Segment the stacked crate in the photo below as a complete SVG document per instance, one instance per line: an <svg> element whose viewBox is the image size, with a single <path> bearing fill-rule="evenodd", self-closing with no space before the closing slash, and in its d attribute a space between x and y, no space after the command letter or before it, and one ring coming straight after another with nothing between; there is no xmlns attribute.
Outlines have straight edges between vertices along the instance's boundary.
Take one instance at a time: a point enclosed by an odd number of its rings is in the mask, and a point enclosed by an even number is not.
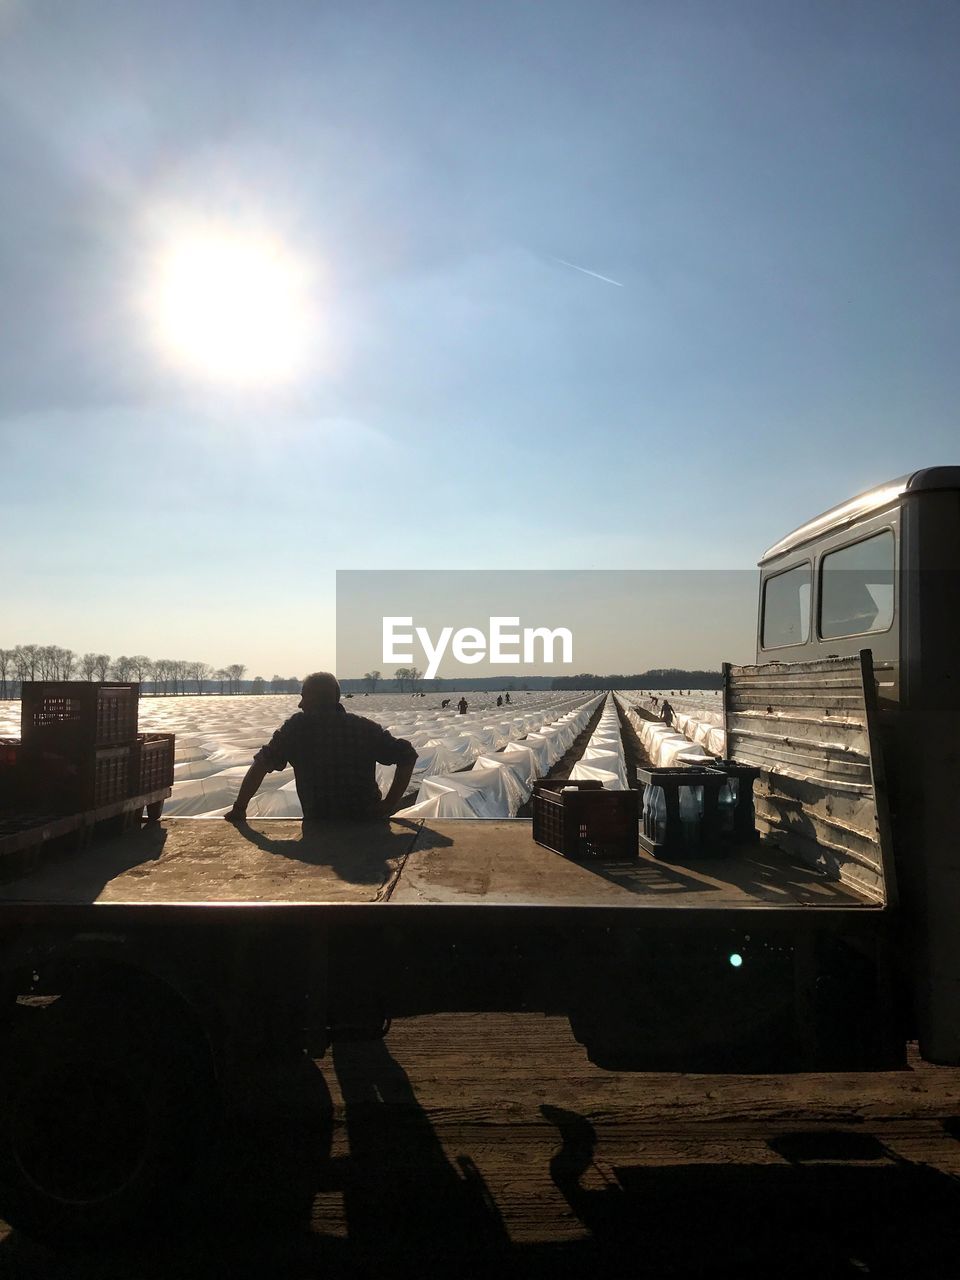
<svg viewBox="0 0 960 1280"><path fill-rule="evenodd" d="M144 795L173 786L175 754L175 734L150 733L138 735L134 759L134 774L135 784L133 794Z"/></svg>
<svg viewBox="0 0 960 1280"><path fill-rule="evenodd" d="M18 796L17 784L19 775L18 768L20 760L20 740L5 738L0 738L0 813L12 808Z"/></svg>
<svg viewBox="0 0 960 1280"><path fill-rule="evenodd" d="M62 812L75 812L102 807L125 799L136 792L134 771L137 734L139 683L71 682L27 682L22 689L21 730L23 761L32 801Z"/></svg>

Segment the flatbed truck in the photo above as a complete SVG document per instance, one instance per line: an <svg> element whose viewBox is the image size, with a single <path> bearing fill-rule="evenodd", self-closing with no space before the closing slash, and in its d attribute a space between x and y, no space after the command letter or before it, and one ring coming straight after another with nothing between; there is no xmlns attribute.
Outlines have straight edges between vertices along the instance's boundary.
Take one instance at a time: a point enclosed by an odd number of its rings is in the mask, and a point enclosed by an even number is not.
<svg viewBox="0 0 960 1280"><path fill-rule="evenodd" d="M593 1062L616 1069L738 1072L889 1069L902 1066L910 1039L929 1061L960 1064L960 859L957 848L955 608L960 576L960 467L920 471L841 505L782 540L761 559L756 666L725 668L724 707L728 757L761 768L756 804L760 840L730 847L722 858L579 863L535 844L528 821L442 820L312 825L264 818L241 828L217 819L167 819L60 859L42 859L0 884L0 1216L45 1236L144 1227L183 1197L216 1141L218 1127L269 1057L322 1054L334 1040L385 1035L392 1019L440 1011L523 1010L565 1014Z"/></svg>

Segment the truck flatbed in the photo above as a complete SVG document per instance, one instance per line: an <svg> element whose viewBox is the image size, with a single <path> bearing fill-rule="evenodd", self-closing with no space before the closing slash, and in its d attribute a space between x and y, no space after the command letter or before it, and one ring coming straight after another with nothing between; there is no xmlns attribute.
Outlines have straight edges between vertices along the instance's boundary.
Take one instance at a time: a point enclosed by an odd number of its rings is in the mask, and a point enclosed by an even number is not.
<svg viewBox="0 0 960 1280"><path fill-rule="evenodd" d="M58 859L0 887L0 905L249 906L301 906L630 908L656 912L794 909L880 909L849 886L824 877L768 844L741 845L723 857L670 864L643 853L632 862L574 862L533 842L529 820L394 820L388 824L327 823L305 832L299 820L259 818L243 829L218 819L173 819Z"/></svg>

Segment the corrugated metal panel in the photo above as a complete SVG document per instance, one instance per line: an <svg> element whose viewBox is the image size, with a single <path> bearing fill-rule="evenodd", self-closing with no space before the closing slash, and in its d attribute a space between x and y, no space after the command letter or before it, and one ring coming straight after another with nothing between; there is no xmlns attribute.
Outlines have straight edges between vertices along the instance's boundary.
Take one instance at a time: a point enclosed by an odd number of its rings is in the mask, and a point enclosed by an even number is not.
<svg viewBox="0 0 960 1280"><path fill-rule="evenodd" d="M724 716L728 757L762 769L755 791L757 826L763 836L829 878L839 880L874 900L892 904L896 897L883 766L877 733L877 694L870 650L853 657L802 663L773 663L760 666L724 667Z"/></svg>

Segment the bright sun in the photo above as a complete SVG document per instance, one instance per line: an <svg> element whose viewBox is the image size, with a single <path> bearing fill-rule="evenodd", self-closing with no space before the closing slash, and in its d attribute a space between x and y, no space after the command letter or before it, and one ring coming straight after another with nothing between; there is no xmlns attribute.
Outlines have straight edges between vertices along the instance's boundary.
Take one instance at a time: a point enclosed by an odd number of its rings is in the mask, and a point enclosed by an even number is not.
<svg viewBox="0 0 960 1280"><path fill-rule="evenodd" d="M304 371L310 356L313 328L307 271L283 245L270 237L221 229L180 233L160 250L150 304L160 342L168 358L184 370L211 382L248 386L264 386L290 382Z"/></svg>

